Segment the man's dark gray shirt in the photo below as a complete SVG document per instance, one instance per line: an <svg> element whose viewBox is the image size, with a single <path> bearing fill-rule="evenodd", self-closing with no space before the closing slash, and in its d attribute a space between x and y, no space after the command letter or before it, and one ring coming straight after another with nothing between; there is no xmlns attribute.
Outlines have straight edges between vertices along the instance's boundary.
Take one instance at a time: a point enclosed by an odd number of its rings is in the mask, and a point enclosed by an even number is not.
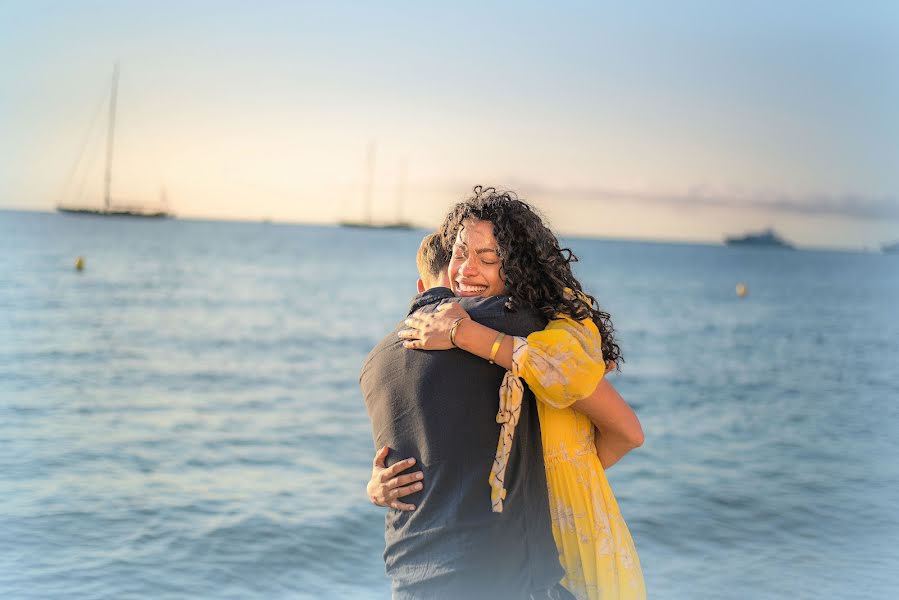
<svg viewBox="0 0 899 600"><path fill-rule="evenodd" d="M563 575L552 536L537 410L533 394L527 388L506 473L507 494L502 513L492 513L488 480L501 429L495 420L504 369L459 349L443 351L406 350L395 333L404 327L402 323L369 353L359 378L371 421L376 447L390 446L388 464L413 456L424 475L424 490L402 499L417 506L412 512L389 509L385 519L385 559L387 574L392 578L394 599L437 598L473 600L479 598L526 598L540 590L554 587ZM461 299L462 305L475 321L512 335L526 335L545 326L545 321L536 312L506 310L504 297ZM448 288L434 288L415 298L409 311L431 310L454 297Z"/></svg>

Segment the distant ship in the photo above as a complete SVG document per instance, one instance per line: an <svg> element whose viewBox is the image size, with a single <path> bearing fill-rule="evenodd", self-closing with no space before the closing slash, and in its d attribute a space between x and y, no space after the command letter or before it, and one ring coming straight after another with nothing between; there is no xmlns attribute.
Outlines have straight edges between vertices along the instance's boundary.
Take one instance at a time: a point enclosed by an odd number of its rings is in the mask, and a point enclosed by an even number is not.
<svg viewBox="0 0 899 600"><path fill-rule="evenodd" d="M882 245L881 249L883 253L890 254L899 254L899 242L894 242L896 243Z"/></svg>
<svg viewBox="0 0 899 600"><path fill-rule="evenodd" d="M777 247L781 248L794 249L794 247L776 234L773 230L769 228L759 233L736 236L726 237L724 242L728 245L743 246Z"/></svg>
<svg viewBox="0 0 899 600"><path fill-rule="evenodd" d="M164 190L160 196L160 202L158 206L130 206L119 203L114 204L111 198L111 188L117 95L119 72L117 63L113 72L109 105L106 141L106 157L103 198L103 207L78 206L58 204L56 208L58 212L96 215L103 216L122 216L152 218L166 218L174 216L167 209L168 203ZM80 155L76 167L80 162Z"/></svg>
<svg viewBox="0 0 899 600"><path fill-rule="evenodd" d="M397 216L394 220L386 221L374 221L372 217L372 207L375 154L376 149L375 144L371 143L368 148L367 163L367 177L364 201L364 219L342 219L337 223L343 227L374 229L397 229L406 230L415 228L413 224L401 218L403 199L403 193L405 185L405 166L403 169L397 191L397 201L396 212Z"/></svg>
<svg viewBox="0 0 899 600"><path fill-rule="evenodd" d="M375 222L367 221L354 221L343 220L338 223L343 227L356 228L379 229L395 229L408 230L416 228L413 224L405 221Z"/></svg>

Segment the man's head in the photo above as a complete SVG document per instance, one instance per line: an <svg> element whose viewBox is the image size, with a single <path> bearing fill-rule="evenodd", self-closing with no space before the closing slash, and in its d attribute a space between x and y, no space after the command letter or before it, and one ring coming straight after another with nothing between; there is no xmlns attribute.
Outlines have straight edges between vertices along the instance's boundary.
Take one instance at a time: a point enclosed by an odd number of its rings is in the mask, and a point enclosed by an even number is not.
<svg viewBox="0 0 899 600"><path fill-rule="evenodd" d="M449 262L449 252L444 248L441 236L435 232L424 237L419 248L416 258L417 265L420 277L418 281L418 289L419 293L434 287L450 287L447 269Z"/></svg>

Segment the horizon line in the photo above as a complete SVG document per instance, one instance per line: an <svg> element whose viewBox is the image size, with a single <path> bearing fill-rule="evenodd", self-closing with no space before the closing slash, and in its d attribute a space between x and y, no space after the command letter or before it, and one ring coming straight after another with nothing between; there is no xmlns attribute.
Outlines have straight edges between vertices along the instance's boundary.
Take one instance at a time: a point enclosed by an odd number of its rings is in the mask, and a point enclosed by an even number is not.
<svg viewBox="0 0 899 600"><path fill-rule="evenodd" d="M172 214L168 220L199 222L263 224L285 226L314 226L336 228L342 227L338 220L327 220L327 221L280 219L273 217L236 217L208 215L183 215ZM616 236L559 231L558 237L563 238L632 243L639 243L704 246L711 247L728 247L724 240L714 240L703 238L690 239L680 238L662 238ZM797 251L831 251L851 253L882 253L881 249L868 246L833 246L800 244L793 247ZM50 208L21 208L0 206L0 211L45 214L59 214L57 210ZM410 220L413 231L432 231L437 227ZM87 215L78 216L68 215L77 218L96 218L95 216ZM883 241L882 245L890 244L892 241ZM727 233L722 233L722 238L727 237Z"/></svg>

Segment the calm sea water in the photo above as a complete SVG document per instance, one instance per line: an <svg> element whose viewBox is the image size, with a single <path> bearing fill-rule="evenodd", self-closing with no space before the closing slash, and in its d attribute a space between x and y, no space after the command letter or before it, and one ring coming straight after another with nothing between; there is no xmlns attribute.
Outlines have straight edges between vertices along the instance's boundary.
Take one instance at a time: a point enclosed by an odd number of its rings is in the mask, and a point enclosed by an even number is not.
<svg viewBox="0 0 899 600"><path fill-rule="evenodd" d="M359 366L370 348L402 317L415 285L414 251L423 232L371 231L266 224L112 219L0 211L0 598L388 598L382 560L383 512L367 503L364 490L372 454L371 434L357 384ZM899 588L899 256L635 243L572 239L579 277L613 315L627 361L613 381L640 414L647 443L608 472L635 540L651 599L896 598ZM733 286L748 282L749 297L738 300ZM84 273L72 269L78 254L87 259Z"/></svg>

